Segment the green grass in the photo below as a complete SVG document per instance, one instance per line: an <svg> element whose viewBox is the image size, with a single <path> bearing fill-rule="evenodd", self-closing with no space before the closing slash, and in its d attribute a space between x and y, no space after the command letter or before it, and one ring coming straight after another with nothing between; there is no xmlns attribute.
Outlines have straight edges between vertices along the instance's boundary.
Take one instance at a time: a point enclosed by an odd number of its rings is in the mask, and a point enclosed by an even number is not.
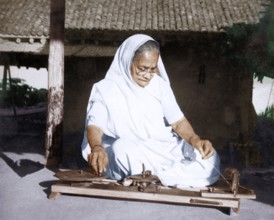
<svg viewBox="0 0 274 220"><path fill-rule="evenodd" d="M265 110L265 111L259 114L258 116L263 119L266 119L274 121L274 105L270 105L272 106L268 106Z"/></svg>

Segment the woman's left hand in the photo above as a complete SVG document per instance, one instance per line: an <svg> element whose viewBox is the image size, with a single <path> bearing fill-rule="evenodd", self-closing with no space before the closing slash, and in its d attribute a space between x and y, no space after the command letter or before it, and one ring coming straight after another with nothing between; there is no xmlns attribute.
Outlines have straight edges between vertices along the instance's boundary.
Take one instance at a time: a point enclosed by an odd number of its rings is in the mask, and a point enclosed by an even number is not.
<svg viewBox="0 0 274 220"><path fill-rule="evenodd" d="M201 153L202 157L202 159L207 159L214 155L215 150L214 149L211 142L207 140L198 140L194 145L195 148Z"/></svg>

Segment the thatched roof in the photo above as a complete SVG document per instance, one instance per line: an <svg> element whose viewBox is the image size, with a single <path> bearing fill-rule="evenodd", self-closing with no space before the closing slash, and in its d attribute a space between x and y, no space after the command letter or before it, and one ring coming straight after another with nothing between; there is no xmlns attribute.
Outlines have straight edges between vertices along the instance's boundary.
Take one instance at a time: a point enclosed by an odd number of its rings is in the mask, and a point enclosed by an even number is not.
<svg viewBox="0 0 274 220"><path fill-rule="evenodd" d="M96 32L101 38L106 33L117 32L121 33L126 32L139 32L179 34L186 32L206 32L210 33L223 32L224 29L238 23L257 23L265 9L271 0L66 0L66 16L65 21L66 39L79 39L84 40L96 36ZM7 47L17 51L38 50L34 46L35 43L40 43L40 47L44 45L49 36L50 10L50 0L0 0L0 38L5 39L13 39L13 43L18 42L22 47L16 48L6 44L5 46L0 44L0 51L5 51ZM113 34L111 40L113 40Z"/></svg>

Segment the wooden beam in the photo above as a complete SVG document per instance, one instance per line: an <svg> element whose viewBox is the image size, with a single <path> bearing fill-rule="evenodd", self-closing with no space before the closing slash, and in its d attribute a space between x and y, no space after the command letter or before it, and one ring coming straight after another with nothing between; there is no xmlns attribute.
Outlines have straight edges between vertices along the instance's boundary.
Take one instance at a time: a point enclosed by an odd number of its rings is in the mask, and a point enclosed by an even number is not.
<svg viewBox="0 0 274 220"><path fill-rule="evenodd" d="M51 7L50 18L50 45L49 49L48 70L48 110L47 119L45 148L46 166L49 167L56 167L60 164L61 160L62 150L63 128L63 119L64 85L64 31L65 9L65 0L50 0Z"/></svg>
<svg viewBox="0 0 274 220"><path fill-rule="evenodd" d="M116 199L123 199L135 201L141 201L158 202L174 204L178 204L185 205L183 204L192 205L202 206L219 207L228 207L233 209L238 210L240 203L240 199L228 198L209 198L201 197L199 193L191 191L183 191L179 192L180 190L170 188L169 190L154 193L150 192L141 192L134 190L130 189L127 191L116 189L109 189L105 186L99 187L95 185L83 186L73 186L68 183L58 183L51 186L51 193L48 198L53 200L57 199L59 195L63 194L80 195L98 197ZM178 194L171 193L174 189Z"/></svg>

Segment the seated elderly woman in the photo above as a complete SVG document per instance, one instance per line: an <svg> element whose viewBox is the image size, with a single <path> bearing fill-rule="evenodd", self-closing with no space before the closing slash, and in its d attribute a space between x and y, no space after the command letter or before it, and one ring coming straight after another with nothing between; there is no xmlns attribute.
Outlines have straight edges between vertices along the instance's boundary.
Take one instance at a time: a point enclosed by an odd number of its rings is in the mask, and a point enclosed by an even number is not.
<svg viewBox="0 0 274 220"><path fill-rule="evenodd" d="M219 178L219 158L210 141L201 139L195 132L179 107L170 86L170 82L162 61L158 43L149 36L141 34L136 34L125 40L118 49L111 65L104 79L94 85L91 92L87 108L86 125L82 147L82 155L97 175L105 174L108 178L119 180L131 175L140 174L142 170L142 164L155 175L157 175L164 185L183 187L183 186L200 187L214 183Z"/></svg>

